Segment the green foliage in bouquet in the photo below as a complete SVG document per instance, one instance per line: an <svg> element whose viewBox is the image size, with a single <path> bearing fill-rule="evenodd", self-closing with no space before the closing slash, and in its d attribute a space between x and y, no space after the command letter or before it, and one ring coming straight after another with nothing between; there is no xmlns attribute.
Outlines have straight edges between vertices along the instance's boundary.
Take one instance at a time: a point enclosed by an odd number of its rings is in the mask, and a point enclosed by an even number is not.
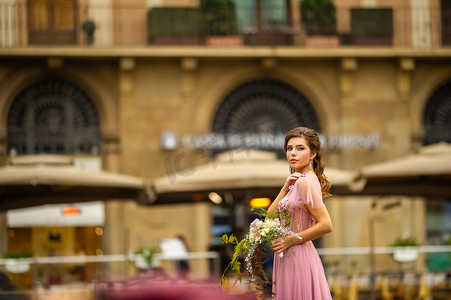
<svg viewBox="0 0 451 300"><path fill-rule="evenodd" d="M289 224L285 223L282 227L279 219L290 220L288 211L281 212L273 211L275 213L267 213L264 209L254 212L261 218L265 217L265 221L256 218L251 224L248 233L240 242L235 235L222 235L221 240L226 244L230 244L234 245L234 253L228 266L223 273L221 280L221 284L224 289L228 287L228 282L226 276L227 271L230 270L235 274L236 280L241 282L243 277L242 270L242 265L240 258L245 254L246 272L250 274L250 278L258 290L263 291L265 286L271 282L269 277L264 268L264 264L267 260L264 260L264 251L261 246L265 243L269 244L273 241L282 236L297 235L288 229Z"/></svg>
<svg viewBox="0 0 451 300"><path fill-rule="evenodd" d="M221 237L222 242L226 244L231 244L235 245L234 248L234 253L228 266L224 272L221 279L222 284L225 288L228 284L226 277L226 273L228 269L231 269L236 275L241 282L242 277L241 268L241 263L239 260L239 256L243 254L246 250L245 249L245 240L238 241L237 236L236 238L233 234L229 236L225 234Z"/></svg>

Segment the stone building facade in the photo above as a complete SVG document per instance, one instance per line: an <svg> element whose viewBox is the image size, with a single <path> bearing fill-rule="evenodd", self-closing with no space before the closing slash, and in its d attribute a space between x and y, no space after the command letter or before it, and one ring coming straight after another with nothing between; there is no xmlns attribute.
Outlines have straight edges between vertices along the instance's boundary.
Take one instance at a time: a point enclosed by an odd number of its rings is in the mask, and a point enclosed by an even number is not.
<svg viewBox="0 0 451 300"><path fill-rule="evenodd" d="M441 44L432 23L428 35L430 43L417 46L413 41L417 36L412 33L409 38L396 36L392 46L340 45L333 47L309 47L305 44L234 46L210 47L203 45L145 45L146 41L139 38L125 45L120 40L121 31L115 31L102 45L84 46L83 32L78 31L75 46L34 45L26 41L26 33L16 32L15 43L0 48L0 159L4 166L11 156L46 152L45 147L38 151L28 148L12 149L14 119L25 116L17 101L26 101L26 92L37 99L39 89L46 95L76 96L80 93L92 104L99 136L84 148L83 143L61 148L61 153L73 156L94 156L100 161L102 169L150 179L168 175L177 160L183 170L209 161L215 149L188 148L183 142L185 137L206 135L216 132L235 133L242 126L252 133L267 132L299 125L316 127L325 137L343 137L324 149L327 166L348 170L356 170L362 166L404 156L425 143L426 133L425 112L432 100L439 96L441 105L431 111L433 121L445 114L442 128L449 130L449 89L451 77L451 51ZM127 253L141 247L156 247L161 239L178 235L186 236L191 251L207 251L212 244L211 228L214 224L214 205L208 201L195 202L188 198L186 203L174 205L142 206L133 201L112 200L105 203L106 220L103 227L102 254ZM385 246L407 231L422 243L427 243L427 200L423 197L392 197L381 199L376 196L336 195L326 200L334 225L333 233L323 238L323 247L365 247L369 245L368 222L376 215L383 214L383 220L374 222L376 246ZM325 258L327 262L344 270L366 270L369 262L366 256L338 258L333 256ZM386 1L343 1L337 8L337 16L345 12L346 7L394 7ZM379 141L370 147L345 141L346 137L376 135ZM239 106L253 96L257 99L239 119L233 105L224 105L225 101L232 101ZM1 251L8 252L6 216L4 211L0 228L2 232ZM399 201L400 207L384 212L378 207L371 209L375 200L384 203ZM176 135L178 144L165 150L161 139L168 132ZM60 119L53 118L49 109L49 116L42 116L42 122L57 122L56 127L68 125ZM379 257L378 267L393 268L390 257ZM142 15L129 23L140 22L136 28L145 28L146 19ZM206 261L195 267L202 272L207 270ZM52 107L52 98L43 102L42 107ZM134 1L138 7L146 8L144 1ZM425 261L418 261L417 267L425 269ZM422 1L433 8L437 1ZM292 109L299 109L301 113L291 117ZM64 87L71 90L73 94L63 94ZM299 18L298 13L293 13L293 19ZM196 7L198 3L184 3ZM222 120L228 113L230 119Z"/></svg>

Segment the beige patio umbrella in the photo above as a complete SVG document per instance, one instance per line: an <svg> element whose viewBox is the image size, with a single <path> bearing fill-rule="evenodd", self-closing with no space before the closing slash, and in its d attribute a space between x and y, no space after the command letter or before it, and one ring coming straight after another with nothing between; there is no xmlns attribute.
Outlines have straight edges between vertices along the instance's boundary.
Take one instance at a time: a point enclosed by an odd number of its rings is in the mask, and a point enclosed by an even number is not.
<svg viewBox="0 0 451 300"><path fill-rule="evenodd" d="M12 165L5 166L0 168L0 210L4 210L48 203L57 203L78 202L113 199L133 199L144 202L147 197L145 180L141 178L104 171L91 171L73 165L70 157L50 155L31 155L12 159Z"/></svg>
<svg viewBox="0 0 451 300"><path fill-rule="evenodd" d="M417 152L401 158L362 167L359 171L351 186L353 191L364 194L380 194L434 196L451 196L451 144L443 142L426 146L419 148Z"/></svg>
<svg viewBox="0 0 451 300"><path fill-rule="evenodd" d="M283 185L289 173L289 167L286 160L279 160L274 152L255 150L236 150L222 153L216 156L213 162L202 165L193 167L183 174L172 174L158 178L153 181L153 186L157 195L157 203L164 203L185 202L209 199L205 196L210 192L215 192L219 193L232 192L237 195L252 197L262 196L269 197L274 197ZM342 193L347 187L355 176L353 172L330 168L326 168L325 174L331 183L333 188L332 193Z"/></svg>

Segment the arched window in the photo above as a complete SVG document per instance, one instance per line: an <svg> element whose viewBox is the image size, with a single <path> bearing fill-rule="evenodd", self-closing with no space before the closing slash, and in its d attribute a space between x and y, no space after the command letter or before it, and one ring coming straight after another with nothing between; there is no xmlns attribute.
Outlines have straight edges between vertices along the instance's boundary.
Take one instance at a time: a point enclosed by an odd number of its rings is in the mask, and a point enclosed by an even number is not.
<svg viewBox="0 0 451 300"><path fill-rule="evenodd" d="M451 142L451 82L449 82L442 86L433 94L426 107L424 114L424 121L425 135L424 144L433 144L442 141Z"/></svg>
<svg viewBox="0 0 451 300"><path fill-rule="evenodd" d="M7 123L8 129L8 152L16 154L36 154L40 153L63 154L98 154L100 145L100 136L98 112L94 104L85 92L73 84L55 79L48 79L34 83L21 92L14 100L9 110Z"/></svg>
<svg viewBox="0 0 451 300"><path fill-rule="evenodd" d="M230 135L233 134L268 134L284 136L291 129L298 126L305 126L320 131L319 122L316 113L307 98L294 88L287 84L276 80L268 79L250 81L238 87L229 94L225 98L219 107L216 113L213 124L213 132ZM266 147L262 145L261 149L266 150L275 150L275 147ZM281 149L283 144L283 140L277 148L278 153Z"/></svg>

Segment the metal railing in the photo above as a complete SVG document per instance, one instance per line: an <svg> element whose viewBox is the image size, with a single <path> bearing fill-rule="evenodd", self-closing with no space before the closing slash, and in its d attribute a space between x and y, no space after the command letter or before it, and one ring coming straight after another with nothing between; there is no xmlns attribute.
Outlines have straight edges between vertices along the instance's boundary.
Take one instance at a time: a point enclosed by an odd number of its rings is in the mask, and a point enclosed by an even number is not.
<svg viewBox="0 0 451 300"><path fill-rule="evenodd" d="M139 260L140 256L135 254L117 254L113 255L95 255L91 256L83 255L71 256L39 257L16 259L0 259L0 266L4 266L7 268L10 263L12 262L13 267L22 264L29 264L30 269L33 269L33 281L35 285L39 281L38 266L47 265L81 264L96 263L122 263L135 262ZM181 256L167 255L160 253L155 254L154 260L159 263L162 262L174 262L182 259L187 260L212 260L212 273L216 274L220 274L220 270L219 253L212 251L207 252L190 252L185 255ZM129 276L129 272L125 272L125 274L118 274L121 276Z"/></svg>
<svg viewBox="0 0 451 300"><path fill-rule="evenodd" d="M127 46L183 45L239 47L244 46L283 46L306 47L375 46L421 48L432 48L443 47L451 44L451 10L446 7L409 7L395 6L387 8L341 8L313 9L297 7L288 9L283 3L277 6L247 5L231 1L222 6L178 7L148 7L143 0L143 5L129 4L117 5L108 0L97 1L87 5L77 5L75 0L71 5L55 5L21 4L12 0L3 0L0 4L0 47L55 46L59 45L104 47Z"/></svg>
<svg viewBox="0 0 451 300"><path fill-rule="evenodd" d="M147 280L156 284L167 284L171 282L170 277L161 277L150 274L152 277L141 276L131 272L128 263L137 261L137 256L133 254L119 254L115 255L87 256L39 257L32 258L27 261L31 266L33 277L33 288L29 290L0 291L0 296L25 296L31 299L50 299L45 297L64 299L95 299L101 289L109 286L115 282L125 284L130 280ZM431 292L450 293L450 288L443 287L439 284L446 279L446 270L438 271L418 270L414 267L408 268L395 268L377 271L373 273L369 270L350 270L338 269L332 270L325 262L326 273L333 293L337 293L338 289L343 291L353 284L358 285L361 293L376 291L372 288L380 288L380 283L384 278L388 278L387 284L393 285L402 283L412 286L426 285ZM93 278L81 282L67 281L52 285L43 284L40 273L45 266L56 269L60 266L73 266L74 264L87 266L89 264L94 264L95 268L99 270ZM318 251L325 261L332 259L337 256L341 259L347 257L351 258L366 257L371 254L383 256L395 252L393 247L355 247L351 248L319 248ZM221 275L220 266L220 255L216 252L195 252L183 257L183 259L194 260L212 260L213 264L212 273L208 276L209 280L199 279L192 281L200 286L216 286ZM451 246L421 246L416 248L419 253L443 253L451 255ZM168 257L161 254L156 254L157 260L171 262L181 259L180 257ZM120 274L107 271L113 269L112 265L117 263L124 264L120 269L126 271ZM9 261L5 259L0 259L0 266L5 266ZM242 288L246 289L247 280L243 279ZM372 277L376 284L371 284Z"/></svg>

